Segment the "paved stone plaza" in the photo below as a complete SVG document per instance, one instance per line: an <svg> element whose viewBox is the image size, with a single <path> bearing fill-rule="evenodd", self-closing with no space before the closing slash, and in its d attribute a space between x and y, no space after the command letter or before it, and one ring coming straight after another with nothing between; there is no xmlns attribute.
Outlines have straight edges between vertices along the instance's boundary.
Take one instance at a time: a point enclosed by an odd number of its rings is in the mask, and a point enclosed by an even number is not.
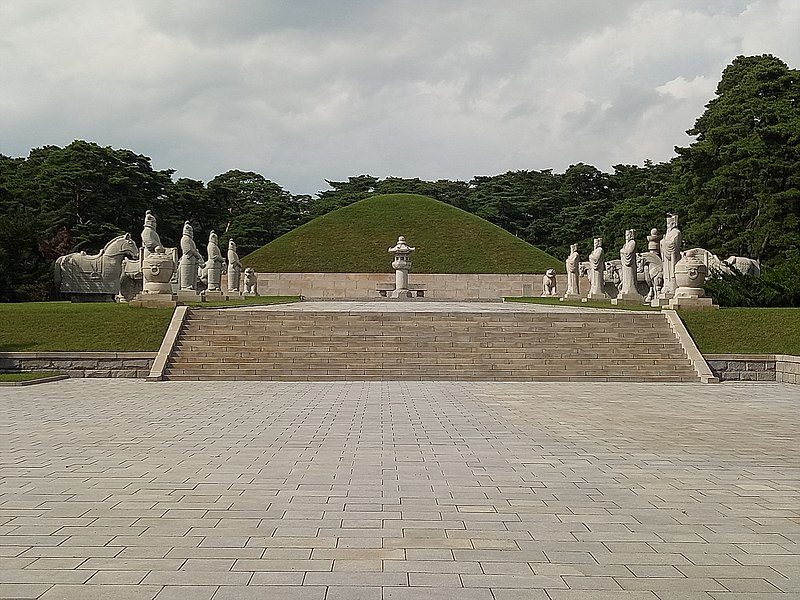
<svg viewBox="0 0 800 600"><path fill-rule="evenodd" d="M315 599L600 600L604 598L672 600L800 597L800 391L787 384L649 385L524 383L147 383L125 380L70 380L24 388L0 388L0 597L55 599Z"/></svg>

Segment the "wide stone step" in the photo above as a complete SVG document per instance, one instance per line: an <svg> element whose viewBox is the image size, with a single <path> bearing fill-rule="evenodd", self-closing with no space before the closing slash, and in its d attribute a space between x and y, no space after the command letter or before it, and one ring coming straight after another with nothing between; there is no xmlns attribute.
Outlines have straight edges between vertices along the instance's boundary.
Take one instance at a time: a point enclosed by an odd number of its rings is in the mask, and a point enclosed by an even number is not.
<svg viewBox="0 0 800 600"><path fill-rule="evenodd" d="M493 378L482 374L473 376L466 373L434 375L436 376L402 374L382 377L348 372L344 375L310 375L301 373L295 374L246 375L242 374L186 374L172 373L167 376L167 380L182 381L295 381L301 382L310 381L501 381L534 382L538 381L567 382L629 382L634 383L643 382L686 383L699 381L698 376L668 375L614 375L610 376L602 375L515 375L503 374Z"/></svg>
<svg viewBox="0 0 800 600"><path fill-rule="evenodd" d="M663 315L650 313L426 313L345 313L274 311L205 311L191 310L168 362L167 379L248 379L298 381L354 379L375 380L498 380L695 381L699 380Z"/></svg>
<svg viewBox="0 0 800 600"><path fill-rule="evenodd" d="M470 361L479 360L495 362L513 360L521 360L530 362L546 360L593 360L602 359L610 361L624 360L645 361L653 361L674 359L685 360L686 356L679 347L668 352L644 352L632 354L623 350L603 348L574 351L547 352L543 350L518 352L512 350L502 351L480 352L477 348L470 352L458 351L397 351L385 348L380 351L369 351L355 348L348 351L327 351L319 349L306 350L290 349L282 350L273 348L260 351L226 351L222 349L211 349L188 352L181 351L172 356L174 361L185 359L199 361L220 360L224 359L239 362L279 359L303 360L310 359L324 359L330 361L361 360L372 360L383 363L388 361L429 360L438 357Z"/></svg>

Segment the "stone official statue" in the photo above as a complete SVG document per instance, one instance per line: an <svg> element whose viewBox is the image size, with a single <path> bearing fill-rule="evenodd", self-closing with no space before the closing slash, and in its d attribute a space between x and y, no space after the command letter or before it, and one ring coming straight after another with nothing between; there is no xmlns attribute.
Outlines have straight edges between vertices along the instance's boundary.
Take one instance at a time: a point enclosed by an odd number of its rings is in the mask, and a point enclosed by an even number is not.
<svg viewBox="0 0 800 600"><path fill-rule="evenodd" d="M239 258L236 245L233 239L230 239L228 244L227 261L227 271L228 289L229 291L238 292L240 289L240 284L242 265Z"/></svg>
<svg viewBox="0 0 800 600"><path fill-rule="evenodd" d="M605 268L604 251L602 245L602 238L594 238L593 249L588 258L589 268L588 272L590 283L590 290L587 299L604 299L607 297L604 291L604 274Z"/></svg>
<svg viewBox="0 0 800 600"><path fill-rule="evenodd" d="M639 269L641 266L641 277L644 282L645 278L645 264L636 253L635 230L631 229L625 231L625 242L620 250L619 270L620 276L619 291L616 298L612 300L612 304L629 303L634 303L638 304L643 302L644 298L639 292L637 286L637 281L639 278Z"/></svg>
<svg viewBox="0 0 800 600"><path fill-rule="evenodd" d="M156 230L157 222L155 215L154 216L150 210L146 210L143 229L141 234L142 244L143 258L154 252L156 247L162 245L160 238Z"/></svg>
<svg viewBox="0 0 800 600"><path fill-rule="evenodd" d="M663 274L664 282L661 294L662 298L671 298L674 294L676 288L675 281L675 266L681 257L682 239L682 234L678 228L678 216L674 214L668 214L666 221L667 230L661 242L661 256L663 264Z"/></svg>
<svg viewBox="0 0 800 600"><path fill-rule="evenodd" d="M224 261L218 243L218 235L212 230L210 233L207 248L207 260L206 264L207 286L207 291L219 291L221 288L221 280L223 264Z"/></svg>
<svg viewBox="0 0 800 600"><path fill-rule="evenodd" d="M578 251L578 244L572 244L570 247L570 253L566 260L567 282L567 288L563 299L578 298L579 296L579 279L580 259Z"/></svg>
<svg viewBox="0 0 800 600"><path fill-rule="evenodd" d="M193 229L187 220L184 225L180 246L182 254L179 263L179 290L186 291L196 291L198 275L198 267L202 267L204 263L202 255L198 252L193 237Z"/></svg>
<svg viewBox="0 0 800 600"><path fill-rule="evenodd" d="M637 271L636 243L634 238L636 230L630 229L625 231L625 243L620 251L621 273L621 286L620 293L624 295L639 295L636 287Z"/></svg>

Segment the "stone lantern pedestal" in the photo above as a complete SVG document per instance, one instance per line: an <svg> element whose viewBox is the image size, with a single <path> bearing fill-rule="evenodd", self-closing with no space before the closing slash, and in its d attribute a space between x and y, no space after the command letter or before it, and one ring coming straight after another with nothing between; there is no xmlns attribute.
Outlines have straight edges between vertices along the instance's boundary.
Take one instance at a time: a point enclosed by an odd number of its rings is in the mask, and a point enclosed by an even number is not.
<svg viewBox="0 0 800 600"><path fill-rule="evenodd" d="M714 304L712 298L706 296L704 289L705 281L708 274L708 267L695 256L684 256L676 263L674 276L676 289L673 296L669 301L667 308L672 309L716 309L720 307Z"/></svg>
<svg viewBox="0 0 800 600"><path fill-rule="evenodd" d="M157 246L154 251L147 254L143 259L141 264L143 283L143 291L130 302L131 306L150 307L176 307L177 296L172 292L172 282L177 266L172 255L167 253L163 247Z"/></svg>

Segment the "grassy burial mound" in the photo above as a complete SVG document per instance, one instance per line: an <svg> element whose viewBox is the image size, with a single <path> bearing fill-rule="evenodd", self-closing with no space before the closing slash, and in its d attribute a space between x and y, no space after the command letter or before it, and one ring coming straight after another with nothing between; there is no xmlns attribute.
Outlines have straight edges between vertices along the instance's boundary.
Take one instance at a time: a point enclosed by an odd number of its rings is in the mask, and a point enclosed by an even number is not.
<svg viewBox="0 0 800 600"><path fill-rule="evenodd" d="M408 194L391 194L371 197L324 215L276 239L242 259L243 264L260 272L331 272L346 273L391 271L391 255L386 251L396 243L398 236L403 235L409 244L418 250L412 255L412 271L418 273L542 273L549 267L564 273L564 266L562 262L489 222L455 207L428 197Z"/></svg>

